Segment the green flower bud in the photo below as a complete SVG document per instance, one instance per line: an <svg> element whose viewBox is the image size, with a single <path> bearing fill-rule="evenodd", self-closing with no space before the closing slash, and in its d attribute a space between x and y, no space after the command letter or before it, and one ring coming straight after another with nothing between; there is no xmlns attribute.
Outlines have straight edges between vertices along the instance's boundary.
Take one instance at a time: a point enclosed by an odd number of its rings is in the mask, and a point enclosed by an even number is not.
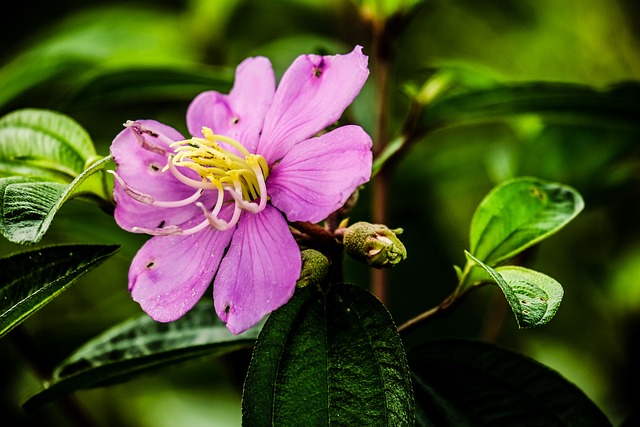
<svg viewBox="0 0 640 427"><path fill-rule="evenodd" d="M392 267L407 258L406 248L397 237L404 230L400 229L391 230L384 225L378 224L372 224L364 222L358 222L347 228L344 233L343 240L346 252L355 259L365 262L369 265L376 268L385 268Z"/></svg>
<svg viewBox="0 0 640 427"><path fill-rule="evenodd" d="M298 288L303 288L310 285L320 285L327 276L329 272L330 262L321 252L313 249L308 249L301 251L302 263L301 275L296 284Z"/></svg>

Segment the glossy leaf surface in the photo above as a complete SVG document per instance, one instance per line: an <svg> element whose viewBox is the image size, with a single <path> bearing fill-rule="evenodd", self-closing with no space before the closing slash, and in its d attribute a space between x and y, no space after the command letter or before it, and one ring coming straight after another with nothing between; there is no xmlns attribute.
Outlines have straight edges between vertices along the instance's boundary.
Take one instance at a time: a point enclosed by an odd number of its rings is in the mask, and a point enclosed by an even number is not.
<svg viewBox="0 0 640 427"><path fill-rule="evenodd" d="M91 139L87 133L77 122L65 115L51 111L36 109L24 109L10 113L0 119L0 176L11 176L20 175L31 176L59 182L69 182L82 172L88 159L96 155L95 150Z"/></svg>
<svg viewBox="0 0 640 427"><path fill-rule="evenodd" d="M562 184L551 183L535 178L526 177L510 180L495 188L482 200L473 217L470 230L470 251L477 259L490 266L495 266L510 259L525 249L537 243L561 229L583 209L584 203L579 193L570 187Z"/></svg>
<svg viewBox="0 0 640 427"><path fill-rule="evenodd" d="M572 123L585 123L607 127L638 128L637 117L639 113L640 85L633 83L618 86L606 91L598 90L584 85L543 82L527 82L509 85L501 85L484 89L466 91L442 98L423 112L418 121L419 128L426 130L464 123L494 120L518 114L538 114L546 118Z"/></svg>
<svg viewBox="0 0 640 427"><path fill-rule="evenodd" d="M20 177L0 178L0 231L9 241L20 244L32 244L40 241L48 229L55 215L65 202L74 197L85 195L97 196L103 199L110 198L105 181L95 179L98 173L103 173L106 164L110 161L110 157L105 157L94 164L78 176L68 185L55 182L40 182L33 179Z"/></svg>
<svg viewBox="0 0 640 427"><path fill-rule="evenodd" d="M200 358L217 356L235 350L252 346L260 329L259 325L239 335L233 335L216 316L212 306L208 302L198 305L177 321L169 323L158 323L145 314L137 318L121 323L90 341L77 350L57 367L51 380L44 389L24 403L25 409L30 410L49 402L63 395L82 389L96 387L126 381L142 373L154 371L183 362Z"/></svg>
<svg viewBox="0 0 640 427"><path fill-rule="evenodd" d="M0 259L0 336L4 335L46 304L50 302L84 274L98 266L117 251L118 246L112 245L63 245L38 248L31 251L20 253Z"/></svg>

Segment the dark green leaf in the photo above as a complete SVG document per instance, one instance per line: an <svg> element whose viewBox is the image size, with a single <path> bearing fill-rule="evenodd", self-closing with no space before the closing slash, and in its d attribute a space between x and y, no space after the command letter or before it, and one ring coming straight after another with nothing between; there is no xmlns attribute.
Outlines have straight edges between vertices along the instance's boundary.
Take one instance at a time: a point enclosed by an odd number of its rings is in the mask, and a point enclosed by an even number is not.
<svg viewBox="0 0 640 427"><path fill-rule="evenodd" d="M414 409L410 379L403 348L394 324L385 307L365 289L349 285L337 285L325 295L317 289L306 288L297 292L289 303L271 315L256 344L243 395L243 422L247 425L298 425L401 426L413 424Z"/></svg>
<svg viewBox="0 0 640 427"><path fill-rule="evenodd" d="M103 107L107 105L116 105L132 101L139 102L148 102L171 99L184 100L191 100L199 93L209 90L216 90L223 93L227 93L231 87L232 77L230 70L222 69L208 69L200 65L189 67L166 66L162 67L142 67L122 69L99 68L92 74L76 83L72 93L67 101L67 108L79 109L97 105Z"/></svg>
<svg viewBox="0 0 640 427"><path fill-rule="evenodd" d="M88 194L96 195L102 198L111 197L106 192L104 183L90 179L97 171L102 173L106 164L111 160L110 155L98 161L83 172L68 185L52 182L40 182L27 178L16 177L8 178L0 178L0 231L9 241L20 244L28 244L37 243L44 236L57 212L67 200L81 195Z"/></svg>
<svg viewBox="0 0 640 427"><path fill-rule="evenodd" d="M4 335L57 296L83 275L100 264L116 252L119 246L111 245L66 245L39 248L0 259L0 336Z"/></svg>
<svg viewBox="0 0 640 427"><path fill-rule="evenodd" d="M639 123L637 118L640 113L640 86L636 84L629 84L615 88L609 91L600 91L586 86L569 84L538 82L499 86L490 89L464 92L448 97L443 97L437 102L425 109L420 116L418 126L423 131L457 124L498 119L519 114L539 114L545 117L572 123L587 123L591 125L631 128L638 129Z"/></svg>
<svg viewBox="0 0 640 427"><path fill-rule="evenodd" d="M457 340L428 342L407 352L413 374L418 426L456 427L521 427L537 426L544 427L599 427L611 425L604 414L580 390L557 373L527 357L486 343Z"/></svg>
<svg viewBox="0 0 640 427"><path fill-rule="evenodd" d="M510 259L525 249L537 243L561 229L583 209L584 203L579 193L566 185L546 182L536 178L524 177L508 181L493 189L482 201L475 212L470 229L470 252L479 260L490 266L495 266Z"/></svg>
<svg viewBox="0 0 640 427"><path fill-rule="evenodd" d="M85 130L74 120L62 114L47 110L29 109L24 109L10 113L0 119L0 176L9 176L24 175L33 176L52 181L63 182L69 182L84 170L87 160L95 156L95 150L91 139Z"/></svg>
<svg viewBox="0 0 640 427"><path fill-rule="evenodd" d="M640 407L636 405L632 412L625 419L619 426L620 427L634 427L640 425Z"/></svg>
<svg viewBox="0 0 640 427"><path fill-rule="evenodd" d="M83 10L58 23L47 31L47 37L42 39L38 44L23 50L5 66L0 68L0 108L21 97L31 95L38 98L51 93L65 98L70 88L98 68L109 67L113 70L145 65L173 65L195 62L198 56L196 47L185 34L182 26L176 24L175 14L155 8L139 7L130 4L121 6L108 5Z"/></svg>
<svg viewBox="0 0 640 427"><path fill-rule="evenodd" d="M539 272L520 267L509 266L501 267L495 270L481 262L468 253L466 253L468 260L478 268L484 269L493 282L501 288L515 316L519 327L526 328L540 326L548 323L557 311L563 296L563 289L557 281Z"/></svg>
<svg viewBox="0 0 640 427"><path fill-rule="evenodd" d="M220 355L235 350L252 346L260 329L259 325L239 335L233 335L216 316L209 302L198 305L177 321L169 323L158 323L146 315L121 323L90 341L76 351L56 368L52 379L45 388L24 403L24 408L30 410L49 402L63 395L82 389L103 386L125 381L143 373L155 371L181 362Z"/></svg>

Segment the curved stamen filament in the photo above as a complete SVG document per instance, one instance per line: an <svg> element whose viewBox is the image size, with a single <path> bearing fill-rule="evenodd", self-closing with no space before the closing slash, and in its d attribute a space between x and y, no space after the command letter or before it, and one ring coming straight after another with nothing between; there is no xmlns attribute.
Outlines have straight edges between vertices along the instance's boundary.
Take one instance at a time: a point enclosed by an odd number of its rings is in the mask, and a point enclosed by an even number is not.
<svg viewBox="0 0 640 427"><path fill-rule="evenodd" d="M171 226L160 228L154 228L154 229L142 227L133 227L129 230L134 233L142 233L156 236L160 236L177 235L182 234L182 230L178 226L172 225Z"/></svg>
<svg viewBox="0 0 640 427"><path fill-rule="evenodd" d="M163 172L168 168L177 179L181 182L185 184L194 188L207 189L213 189L218 188L210 182L204 181L198 181L187 177L179 171L178 171L176 166L172 160L172 156L170 156L166 166L163 168Z"/></svg>
<svg viewBox="0 0 640 427"><path fill-rule="evenodd" d="M235 203L234 212L232 218L228 223L224 220L220 219L206 208L201 202L197 202L196 205L201 208L207 220L211 226L221 231L225 231L235 226L239 220L242 210L238 204L239 203Z"/></svg>
<svg viewBox="0 0 640 427"><path fill-rule="evenodd" d="M246 157L250 155L249 151L241 144L237 141L231 138L220 135L213 134L213 131L209 128L203 126L202 132L206 139L210 141L214 141L217 140L228 144L235 148Z"/></svg>
<svg viewBox="0 0 640 427"><path fill-rule="evenodd" d="M268 200L266 179L269 174L269 167L265 159L260 155L250 153L240 142L228 137L214 134L211 129L203 127L202 132L203 137L195 137L184 141L170 142L166 144L173 149L173 153L168 154L166 166L161 171L169 171L181 183L195 189L194 193L182 200L170 201L157 201L150 195L132 188L119 176L113 171L115 179L129 196L142 203L165 208L182 207L193 204L203 211L205 219L193 227L185 229L175 225L159 228L134 227L131 231L161 236L194 234L209 226L222 231L235 227L239 220L243 210L253 213L258 213L265 209ZM128 122L125 126L133 128L141 138L146 133L167 143L165 136L159 135L138 122ZM234 204L233 212L229 221L219 218L226 197L224 193L228 193ZM217 190L215 205L205 206L201 200L205 190ZM187 173L182 168L187 168L198 174Z"/></svg>
<svg viewBox="0 0 640 427"><path fill-rule="evenodd" d="M146 134L168 145L169 145L173 142L170 138L163 134L158 132L143 124L137 121L128 120L124 123L124 127L133 129L138 137L143 147L152 151L163 154L167 151L164 147L155 145L151 143L144 138L143 134Z"/></svg>
<svg viewBox="0 0 640 427"><path fill-rule="evenodd" d="M115 180L123 189L127 194L135 200L148 205L171 208L186 206L193 203L198 200L204 189L199 189L193 194L187 198L175 201L160 201L156 200L150 195L142 192L131 187L113 170L106 171L114 176Z"/></svg>
<svg viewBox="0 0 640 427"><path fill-rule="evenodd" d="M210 223L208 219L206 219L201 222L195 226L184 230L177 226L173 225L168 227L152 229L141 227L132 227L130 231L136 233L142 233L157 236L180 235L189 235L194 234L206 228Z"/></svg>

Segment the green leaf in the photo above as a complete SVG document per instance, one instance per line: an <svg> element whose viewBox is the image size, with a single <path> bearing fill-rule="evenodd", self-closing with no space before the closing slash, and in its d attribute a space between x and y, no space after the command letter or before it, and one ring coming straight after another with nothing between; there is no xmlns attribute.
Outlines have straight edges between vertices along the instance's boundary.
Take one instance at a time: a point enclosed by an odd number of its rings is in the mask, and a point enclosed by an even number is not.
<svg viewBox="0 0 640 427"><path fill-rule="evenodd" d="M96 106L117 105L129 102L152 102L160 100L191 100L199 93L209 90L215 90L226 94L231 88L233 78L232 69L209 69L201 65L195 65L189 66L166 66L125 68L101 67L75 84L65 104L66 108L79 109Z"/></svg>
<svg viewBox="0 0 640 427"><path fill-rule="evenodd" d="M496 269L509 286L510 290L519 298L519 306L523 312L524 324L534 326L546 324L556 314L563 297L564 291L561 285L554 279L540 272L516 266L503 266Z"/></svg>
<svg viewBox="0 0 640 427"><path fill-rule="evenodd" d="M520 267L506 266L493 269L466 252L468 260L476 266L485 270L491 278L502 290L515 316L519 327L526 328L540 326L548 323L558 310L563 296L563 289L557 281L539 272Z"/></svg>
<svg viewBox="0 0 640 427"><path fill-rule="evenodd" d="M416 403L417 426L458 427L509 427L513 426L578 427L594 427L611 426L605 415L583 392L556 372L523 355L485 343L460 340L444 340L425 343L408 351L408 358L413 374Z"/></svg>
<svg viewBox="0 0 640 427"><path fill-rule="evenodd" d="M9 241L20 244L31 244L39 242L48 229L55 215L65 202L71 198L86 195L94 195L104 199L111 196L107 193L106 184L87 180L98 172L103 172L105 166L112 158L108 156L96 162L67 185L54 182L41 182L28 178L15 177L7 178L0 178L0 231Z"/></svg>
<svg viewBox="0 0 640 427"><path fill-rule="evenodd" d="M243 410L243 423L247 425L346 425L391 426L412 425L414 421L414 408L410 378L402 343L391 318L385 307L368 291L352 285L335 285L326 295L311 287L298 290L290 302L271 315L258 339L245 383L242 406Z"/></svg>
<svg viewBox="0 0 640 427"><path fill-rule="evenodd" d="M65 290L80 277L100 264L115 253L120 246L114 245L63 245L39 248L0 259L0 337L4 335L57 296Z"/></svg>
<svg viewBox="0 0 640 427"><path fill-rule="evenodd" d="M191 39L185 35L185 30L182 25L177 25L176 14L156 8L140 7L133 5L112 6L107 4L102 7L85 8L47 29L45 34L39 38L38 43L25 49L0 69L0 109L11 102L31 106L29 96L48 99L65 98L68 94L68 90L98 67L124 68L136 66L150 66L173 65L197 62L199 51Z"/></svg>
<svg viewBox="0 0 640 427"><path fill-rule="evenodd" d="M489 266L495 266L510 259L525 249L539 242L561 229L583 209L584 203L579 193L570 187L562 184L546 182L536 178L524 177L508 181L493 189L479 205L473 217L470 229L470 252L477 258Z"/></svg>
<svg viewBox="0 0 640 427"><path fill-rule="evenodd" d="M33 176L56 182L69 182L84 170L87 161L96 155L92 140L84 129L76 122L65 115L51 111L35 109L24 109L10 113L0 119L0 176L14 176L18 175Z"/></svg>
<svg viewBox="0 0 640 427"><path fill-rule="evenodd" d="M202 303L197 305L180 319L170 323L160 323L153 320L147 314L115 326L82 346L56 368L52 379L45 388L27 400L23 406L25 410L32 410L61 396L82 389L103 386L126 381L140 374L155 371L183 362L209 357L218 356L235 350L252 346L260 330L261 324L239 335L233 335L216 316L210 303Z"/></svg>
<svg viewBox="0 0 640 427"><path fill-rule="evenodd" d="M618 127L638 129L638 115L640 111L640 84L630 83L616 87L608 91L601 91L584 85L542 82L530 82L510 85L504 85L482 90L472 90L441 98L427 109L422 111L417 124L419 132L460 124L500 119L518 114L538 114L546 118L575 124L580 123L605 127Z"/></svg>

